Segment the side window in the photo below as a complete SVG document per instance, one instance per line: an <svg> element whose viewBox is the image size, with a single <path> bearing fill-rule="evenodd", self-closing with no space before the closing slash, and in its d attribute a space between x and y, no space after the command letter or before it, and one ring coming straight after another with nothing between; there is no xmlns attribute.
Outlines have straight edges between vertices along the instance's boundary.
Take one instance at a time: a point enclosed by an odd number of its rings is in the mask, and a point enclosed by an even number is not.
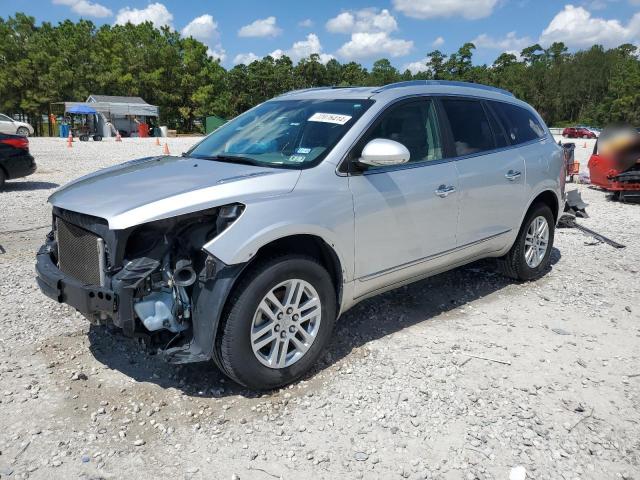
<svg viewBox="0 0 640 480"><path fill-rule="evenodd" d="M506 132L509 139L512 144L518 144L528 142L543 137L545 133L543 128L535 116L528 110L518 106L506 103L491 101L491 107L496 113Z"/></svg>
<svg viewBox="0 0 640 480"><path fill-rule="evenodd" d="M2 114L0 114L0 121L7 122L11 122L11 119L8 117Z"/></svg>
<svg viewBox="0 0 640 480"><path fill-rule="evenodd" d="M401 104L393 107L384 113L374 128L366 137L362 145L363 146L369 141L376 138L382 138L394 140L404 145L410 152L410 163L417 162L439 160L443 158L438 119L434 102L429 100Z"/></svg>
<svg viewBox="0 0 640 480"><path fill-rule="evenodd" d="M461 156L468 155L485 151L495 149L496 145L490 124L481 102L475 100L459 99L443 99L442 104L447 116L451 128L456 156Z"/></svg>
<svg viewBox="0 0 640 480"><path fill-rule="evenodd" d="M496 147L500 148L505 147L509 145L509 141L507 139L506 133L504 129L496 117L495 112L492 111L490 107L489 107L487 112L489 119L490 124L493 131L496 144Z"/></svg>

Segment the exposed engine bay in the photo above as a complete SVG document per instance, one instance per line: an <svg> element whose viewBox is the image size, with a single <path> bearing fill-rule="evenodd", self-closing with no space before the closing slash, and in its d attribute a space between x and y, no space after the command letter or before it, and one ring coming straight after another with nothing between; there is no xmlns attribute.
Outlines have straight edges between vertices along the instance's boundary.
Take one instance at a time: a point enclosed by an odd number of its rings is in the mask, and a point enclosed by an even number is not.
<svg viewBox="0 0 640 480"><path fill-rule="evenodd" d="M204 251L201 247L221 233L243 213L244 205L233 204L153 222L123 230L110 230L103 219L55 208L53 212L53 229L38 256L38 281L49 296L72 305L94 323L110 323L120 328L129 336L139 333L154 335L169 340L163 352L174 362L201 360L212 357L214 331L226 294L214 298L216 291L230 286L241 270L243 266L228 266Z"/></svg>

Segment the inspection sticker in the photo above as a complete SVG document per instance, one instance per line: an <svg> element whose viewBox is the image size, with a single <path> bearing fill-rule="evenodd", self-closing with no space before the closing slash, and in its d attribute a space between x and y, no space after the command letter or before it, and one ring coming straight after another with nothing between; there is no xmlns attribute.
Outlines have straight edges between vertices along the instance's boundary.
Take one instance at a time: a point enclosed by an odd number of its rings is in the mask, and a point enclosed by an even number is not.
<svg viewBox="0 0 640 480"><path fill-rule="evenodd" d="M325 113L317 112L312 115L308 120L309 121L329 123L343 125L349 121L352 117L348 115L329 113Z"/></svg>
<svg viewBox="0 0 640 480"><path fill-rule="evenodd" d="M301 147L296 150L296 153L301 154L308 154L311 152L311 148L305 148Z"/></svg>

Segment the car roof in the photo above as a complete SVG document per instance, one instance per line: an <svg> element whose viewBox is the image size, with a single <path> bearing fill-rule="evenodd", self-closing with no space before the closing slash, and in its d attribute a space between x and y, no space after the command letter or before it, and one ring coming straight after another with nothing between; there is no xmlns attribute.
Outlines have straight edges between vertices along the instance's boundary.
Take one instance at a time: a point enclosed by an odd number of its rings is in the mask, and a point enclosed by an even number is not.
<svg viewBox="0 0 640 480"><path fill-rule="evenodd" d="M361 87L321 87L290 91L275 98L274 100L295 99L324 99L328 100L341 99L375 99L388 100L406 96L422 94L442 94L474 96L484 98L508 101L515 103L522 103L515 98L511 92L494 87L474 83L438 80L416 80L394 83L383 86Z"/></svg>

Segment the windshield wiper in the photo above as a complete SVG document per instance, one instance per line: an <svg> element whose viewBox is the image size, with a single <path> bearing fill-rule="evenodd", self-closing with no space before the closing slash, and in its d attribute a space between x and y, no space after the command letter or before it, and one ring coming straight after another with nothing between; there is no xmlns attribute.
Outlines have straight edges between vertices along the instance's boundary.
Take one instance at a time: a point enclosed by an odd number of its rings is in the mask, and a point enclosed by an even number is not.
<svg viewBox="0 0 640 480"><path fill-rule="evenodd" d="M214 155L210 156L200 155L191 155L196 158L208 160L242 164L256 166L265 166L263 162L260 162L251 158L242 156L228 155L220 154L222 155Z"/></svg>

